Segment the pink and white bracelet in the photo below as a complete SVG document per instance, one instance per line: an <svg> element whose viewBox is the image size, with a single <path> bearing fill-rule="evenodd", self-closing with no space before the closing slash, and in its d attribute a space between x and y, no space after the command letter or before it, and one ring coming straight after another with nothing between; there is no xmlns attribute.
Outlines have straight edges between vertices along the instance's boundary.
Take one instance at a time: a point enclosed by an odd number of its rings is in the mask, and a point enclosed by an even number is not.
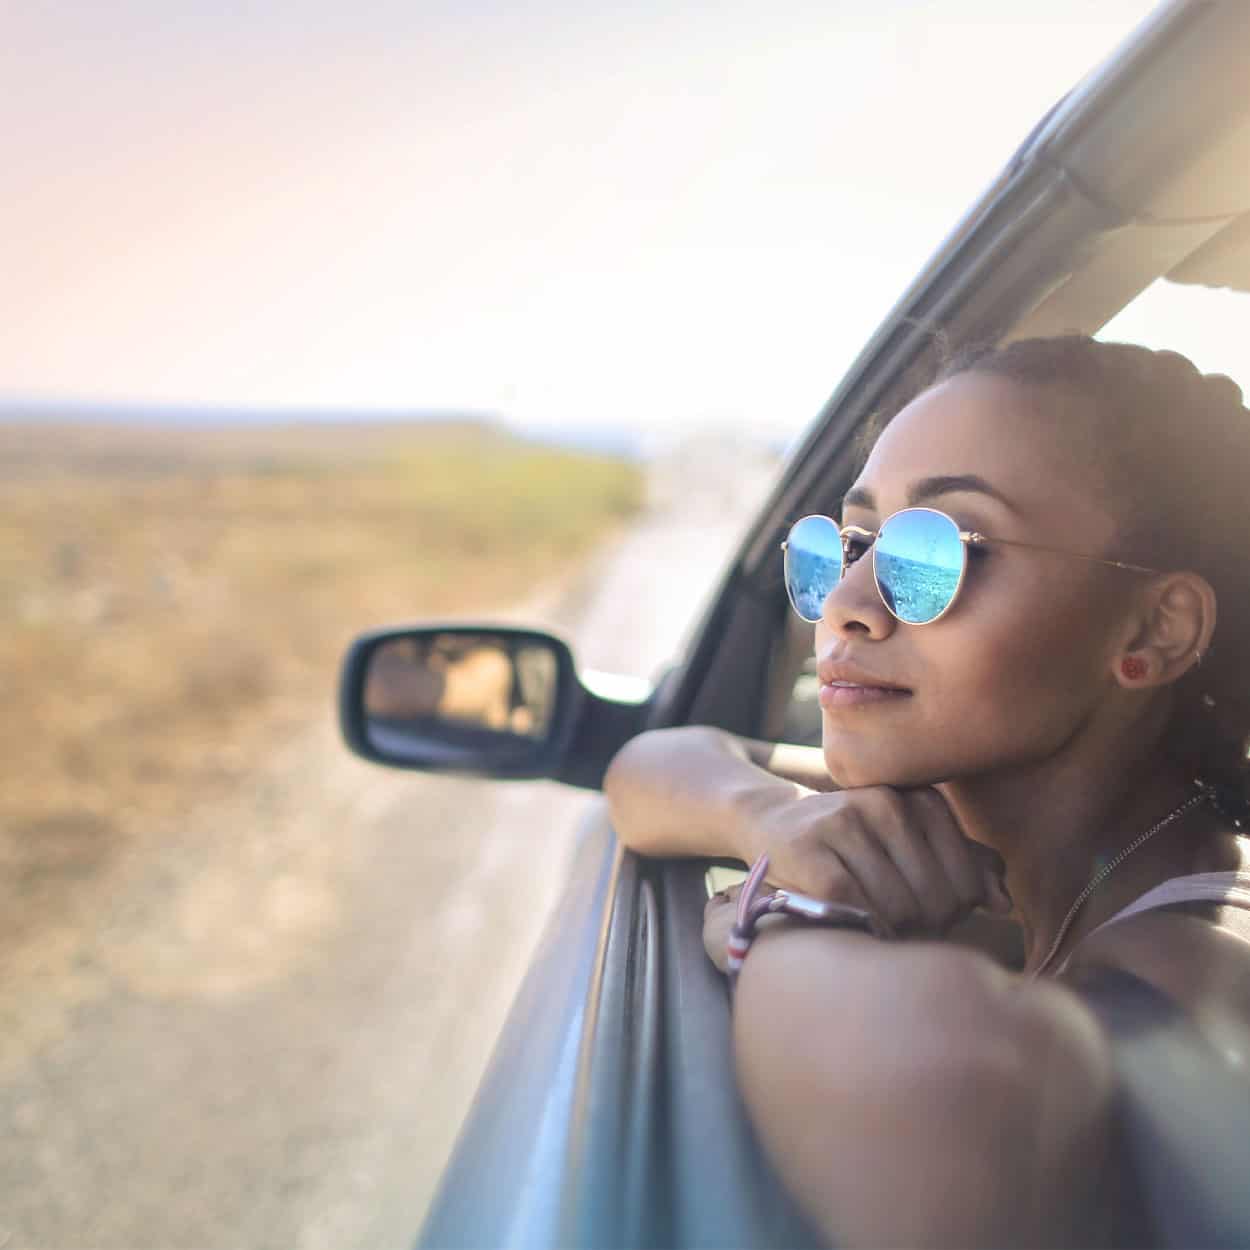
<svg viewBox="0 0 1250 1250"><path fill-rule="evenodd" d="M769 862L766 854L760 856L748 873L738 897L736 919L728 940L727 953L727 970L732 988L755 936L759 921L769 914L783 914L820 926L853 928L880 937L890 936L887 928L868 912L851 906L819 900L790 890L778 889L762 895L758 892L767 872Z"/></svg>

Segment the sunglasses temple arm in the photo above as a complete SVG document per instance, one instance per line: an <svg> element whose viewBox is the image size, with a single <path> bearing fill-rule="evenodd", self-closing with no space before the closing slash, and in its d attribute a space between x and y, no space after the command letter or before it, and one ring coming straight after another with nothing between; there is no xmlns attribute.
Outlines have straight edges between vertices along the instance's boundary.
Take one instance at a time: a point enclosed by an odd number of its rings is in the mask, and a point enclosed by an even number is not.
<svg viewBox="0 0 1250 1250"><path fill-rule="evenodd" d="M1077 558L1089 562L1152 575L1158 574L1158 570L1123 561L1117 561L1091 555L1018 540L1011 540L996 538L989 538L977 532L961 531L960 538L967 544L978 546L1000 545L1017 547Z"/></svg>

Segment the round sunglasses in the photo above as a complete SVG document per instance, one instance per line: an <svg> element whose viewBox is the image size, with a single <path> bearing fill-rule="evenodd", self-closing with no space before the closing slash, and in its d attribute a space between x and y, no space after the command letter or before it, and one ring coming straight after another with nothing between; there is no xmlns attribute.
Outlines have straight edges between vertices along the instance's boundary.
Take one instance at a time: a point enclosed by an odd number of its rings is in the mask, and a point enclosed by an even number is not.
<svg viewBox="0 0 1250 1250"><path fill-rule="evenodd" d="M962 588L966 573L968 548L996 545L1017 547L1057 554L1139 573L1156 574L1160 570L1022 541L990 538L975 531L965 531L947 514L928 507L908 507L892 514L875 531L852 525L841 527L828 515L808 515L793 524L783 544L785 585L793 610L807 623L820 621L824 602L849 567L871 547L874 581L882 602L895 618L907 624L934 623L949 611Z"/></svg>

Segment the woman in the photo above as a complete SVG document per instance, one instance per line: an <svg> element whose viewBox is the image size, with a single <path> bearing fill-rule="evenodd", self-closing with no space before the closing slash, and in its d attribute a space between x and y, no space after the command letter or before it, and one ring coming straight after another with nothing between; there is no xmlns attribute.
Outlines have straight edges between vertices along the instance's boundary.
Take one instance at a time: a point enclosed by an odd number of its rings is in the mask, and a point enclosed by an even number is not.
<svg viewBox="0 0 1250 1250"><path fill-rule="evenodd" d="M768 856L773 884L865 909L904 942L787 921L763 927L745 958L734 1002L735 1055L746 1107L783 1180L830 1241L844 1246L1117 1244L1140 1237L1112 1108L1116 1082L1106 1033L1072 985L1088 968L1122 968L1168 994L1250 1083L1250 855L1238 833L1250 707L1250 562L1246 558L1250 423L1231 382L1201 376L1184 357L1072 336L965 354L882 431L842 509L844 560L811 574L830 532L792 531L790 588L795 607L816 621L824 770L704 727L661 731L634 739L614 761L605 786L621 838L645 854ZM1022 973L944 938L974 914L987 933L1008 914L1024 945ZM732 899L708 904L708 950L719 956L733 920Z"/></svg>

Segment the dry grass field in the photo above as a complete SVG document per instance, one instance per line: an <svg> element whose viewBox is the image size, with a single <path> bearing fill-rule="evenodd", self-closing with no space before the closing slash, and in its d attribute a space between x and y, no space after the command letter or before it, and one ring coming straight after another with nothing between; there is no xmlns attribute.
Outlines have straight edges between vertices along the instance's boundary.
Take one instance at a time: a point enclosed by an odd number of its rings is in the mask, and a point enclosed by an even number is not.
<svg viewBox="0 0 1250 1250"><path fill-rule="evenodd" d="M373 624L498 609L532 594L535 586L569 569L642 503L641 471L634 465L526 443L485 425L379 425L198 429L0 425L0 749L5 779L0 789L0 877L6 881L3 930L38 917L59 883L88 875L116 841L152 837L203 798L238 783L268 743L323 711L332 699L337 660L349 636Z"/></svg>

